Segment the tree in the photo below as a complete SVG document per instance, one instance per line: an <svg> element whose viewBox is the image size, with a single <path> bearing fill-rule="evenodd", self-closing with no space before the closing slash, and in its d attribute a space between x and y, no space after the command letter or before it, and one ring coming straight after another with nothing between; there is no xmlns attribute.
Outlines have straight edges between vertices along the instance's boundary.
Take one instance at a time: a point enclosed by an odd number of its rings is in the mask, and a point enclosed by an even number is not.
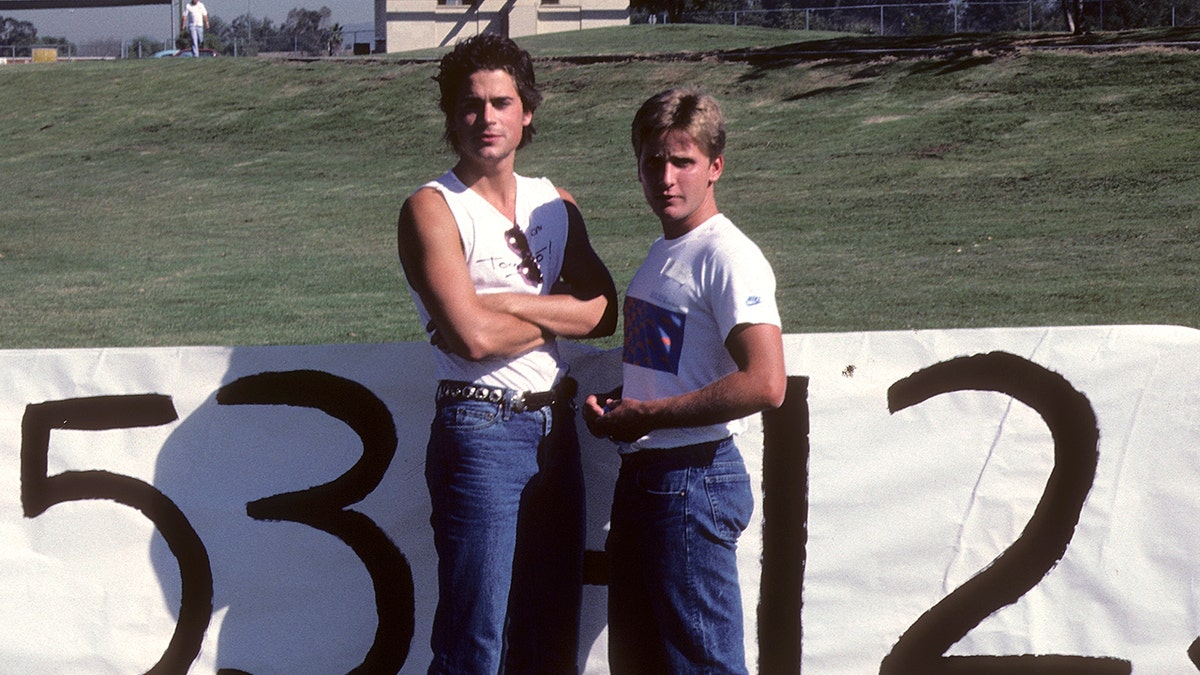
<svg viewBox="0 0 1200 675"><path fill-rule="evenodd" d="M37 44L37 30L31 22L18 20L10 18L0 18L0 45L26 46Z"/></svg>
<svg viewBox="0 0 1200 675"><path fill-rule="evenodd" d="M53 46L59 46L67 48L66 53L70 53L74 48L73 43L62 37L39 37L36 27L30 22L0 16L0 46L13 47L12 56L29 56L32 52L32 47L36 45ZM7 50L2 54L8 54Z"/></svg>
<svg viewBox="0 0 1200 675"><path fill-rule="evenodd" d="M342 50L343 42L343 30L339 23L335 23L330 28L330 35L327 47L328 49L328 55L332 56Z"/></svg>
<svg viewBox="0 0 1200 675"><path fill-rule="evenodd" d="M112 37L107 37L81 42L76 53L78 56L91 57L110 57L122 54L122 43L120 39Z"/></svg>
<svg viewBox="0 0 1200 675"><path fill-rule="evenodd" d="M131 40L128 46L127 54L129 58L143 58L148 57L161 50L166 48L163 42L148 36L140 36Z"/></svg>
<svg viewBox="0 0 1200 675"><path fill-rule="evenodd" d="M239 54L246 55L254 55L261 51L269 51L269 48L263 49L277 35L278 31L269 18L256 18L247 14L237 17L231 22L227 24L222 22L216 32L221 42L226 45L231 45L235 43L239 45Z"/></svg>
<svg viewBox="0 0 1200 675"><path fill-rule="evenodd" d="M331 20L332 12L327 6L317 10L298 8L291 10L283 24L275 26L269 18L257 18L247 14L236 17L230 22L226 22L215 16L210 18L211 28L206 33L205 42L207 46L227 54L233 54L235 43L239 55L253 55L263 52L289 52L296 51L313 56L331 54L340 49L342 41L342 28Z"/></svg>
<svg viewBox="0 0 1200 675"><path fill-rule="evenodd" d="M294 50L309 55L323 55L329 53L335 41L340 43L341 28L331 22L332 11L323 5L319 10L310 10L299 8L290 10L280 31L292 37Z"/></svg>
<svg viewBox="0 0 1200 675"><path fill-rule="evenodd" d="M1083 8L1082 0L1061 0L1064 17L1069 31L1074 35L1080 35L1084 32L1084 28L1082 20Z"/></svg>
<svg viewBox="0 0 1200 675"><path fill-rule="evenodd" d="M210 17L210 25L209 29L205 31L203 47L212 49L219 53L228 53L223 36L230 32L226 24L219 16L214 15Z"/></svg>

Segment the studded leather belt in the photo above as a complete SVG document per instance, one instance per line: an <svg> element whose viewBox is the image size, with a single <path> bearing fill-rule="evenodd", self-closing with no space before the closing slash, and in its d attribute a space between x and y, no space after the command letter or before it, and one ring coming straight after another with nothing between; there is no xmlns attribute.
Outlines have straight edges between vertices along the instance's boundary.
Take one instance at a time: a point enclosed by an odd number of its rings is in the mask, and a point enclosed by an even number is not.
<svg viewBox="0 0 1200 675"><path fill-rule="evenodd" d="M518 413L573 401L578 385L573 378L565 377L550 390L538 392L520 392L502 387L447 380L440 381L436 393L436 401L440 403L447 401L478 401L505 405L512 411Z"/></svg>

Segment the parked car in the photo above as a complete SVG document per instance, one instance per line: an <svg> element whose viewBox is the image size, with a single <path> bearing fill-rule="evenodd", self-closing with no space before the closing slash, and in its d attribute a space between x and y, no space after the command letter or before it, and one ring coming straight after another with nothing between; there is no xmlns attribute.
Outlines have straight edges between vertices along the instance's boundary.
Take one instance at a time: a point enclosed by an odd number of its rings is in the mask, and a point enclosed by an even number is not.
<svg viewBox="0 0 1200 675"><path fill-rule="evenodd" d="M201 48L199 51L199 57L218 57L221 55L217 51L207 48ZM174 56L192 58L194 55L191 48L179 50L180 51Z"/></svg>
<svg viewBox="0 0 1200 675"><path fill-rule="evenodd" d="M185 49L174 49L159 51L152 55L153 58L178 57L193 58L194 56L190 47ZM200 57L220 57L219 52L209 48L200 48Z"/></svg>

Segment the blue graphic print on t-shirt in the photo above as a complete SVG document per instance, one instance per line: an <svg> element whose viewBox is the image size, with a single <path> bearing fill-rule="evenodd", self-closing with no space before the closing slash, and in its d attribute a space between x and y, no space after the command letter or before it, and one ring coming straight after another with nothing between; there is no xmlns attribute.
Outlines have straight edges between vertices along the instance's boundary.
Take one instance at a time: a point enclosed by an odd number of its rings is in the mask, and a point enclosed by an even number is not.
<svg viewBox="0 0 1200 675"><path fill-rule="evenodd" d="M683 342L686 314L669 310L635 297L627 297L624 307L624 343L622 359L624 363L678 375Z"/></svg>

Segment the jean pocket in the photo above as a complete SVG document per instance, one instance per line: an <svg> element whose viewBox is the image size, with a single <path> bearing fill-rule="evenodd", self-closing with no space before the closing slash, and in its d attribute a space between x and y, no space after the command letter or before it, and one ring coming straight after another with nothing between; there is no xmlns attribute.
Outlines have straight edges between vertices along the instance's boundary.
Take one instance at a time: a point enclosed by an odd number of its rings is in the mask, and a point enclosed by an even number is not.
<svg viewBox="0 0 1200 675"><path fill-rule="evenodd" d="M687 485L687 470L672 466L667 462L661 466L649 465L638 470L636 476L636 488L643 493L655 495L672 495L676 496L685 494Z"/></svg>
<svg viewBox="0 0 1200 675"><path fill-rule="evenodd" d="M735 542L748 525L754 509L753 497L748 473L743 470L736 473L714 473L705 477L704 484L711 512L713 535L728 542Z"/></svg>
<svg viewBox="0 0 1200 675"><path fill-rule="evenodd" d="M501 419L500 410L495 404L483 403L462 403L455 405L439 408L435 423L445 430L464 431L475 431L484 429L495 424Z"/></svg>

